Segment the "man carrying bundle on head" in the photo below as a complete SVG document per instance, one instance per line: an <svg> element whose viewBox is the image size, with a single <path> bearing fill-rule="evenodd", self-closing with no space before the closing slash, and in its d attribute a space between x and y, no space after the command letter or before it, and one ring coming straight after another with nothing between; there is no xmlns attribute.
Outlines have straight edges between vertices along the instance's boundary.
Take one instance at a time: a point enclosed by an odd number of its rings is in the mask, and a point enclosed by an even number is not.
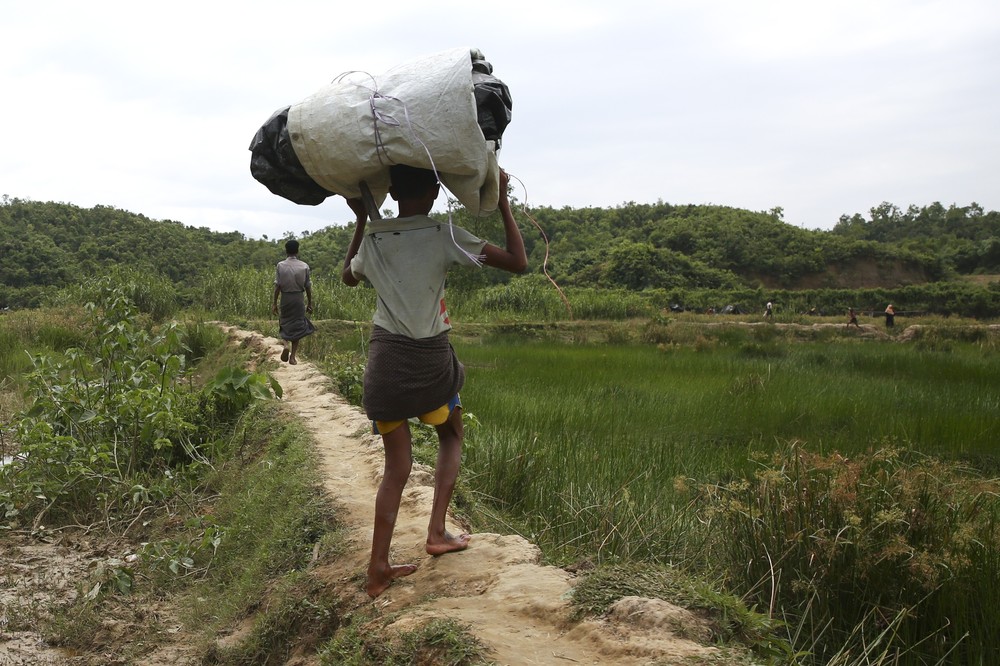
<svg viewBox="0 0 1000 666"><path fill-rule="evenodd" d="M364 380L364 409L382 438L385 452L384 474L376 496L374 531L366 590L373 599L386 590L394 579L412 574L418 567L414 564L391 565L389 560L391 541L404 487L410 474L412 442L407 419L416 417L436 428L439 440L433 500L425 549L428 554L437 556L467 548L471 538L469 534L451 535L444 524L460 466L463 431L459 393L464 381L464 368L458 360L447 336L451 327L444 299L445 279L450 266L483 264L515 273L523 272L528 264L525 249L507 197L507 174L500 170L500 209L505 235L504 249L486 242L463 229L427 217L441 189L435 171L396 164L391 169L389 194L398 204L398 218L373 221L366 230L367 210L361 198L347 199L358 220L345 260L342 279L350 287L367 278L378 294Z"/></svg>

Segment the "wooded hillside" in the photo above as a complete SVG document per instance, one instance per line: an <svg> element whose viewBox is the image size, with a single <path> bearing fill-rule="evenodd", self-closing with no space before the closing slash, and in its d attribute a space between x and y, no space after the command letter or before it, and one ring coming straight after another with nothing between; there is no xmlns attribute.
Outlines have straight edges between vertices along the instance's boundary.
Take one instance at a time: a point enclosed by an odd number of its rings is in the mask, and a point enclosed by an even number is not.
<svg viewBox="0 0 1000 666"><path fill-rule="evenodd" d="M529 211L549 240L548 249L539 230L518 211L533 271L541 272L547 248L549 273L563 286L626 289L733 289L763 287L777 290L891 288L942 281L963 274L1000 273L1000 212L986 212L977 205L944 207L937 202L922 208L910 206L905 212L888 202L872 209L868 218L844 215L832 231L806 230L785 222L780 209L762 212L708 205L637 204L630 202L611 208L537 208ZM106 274L110 266L122 265L163 275L183 292L214 268L269 267L283 257L282 239L254 240L235 232L221 233L172 221L151 220L142 215L104 206L87 209L68 204L4 198L0 205L0 307L28 307L40 304L47 293L90 276ZM338 276L353 228L330 227L303 238L302 255L317 275ZM502 242L497 217L471 218L460 209L454 214L455 222L492 241ZM498 272L461 272L452 278L451 288L474 288L510 278Z"/></svg>

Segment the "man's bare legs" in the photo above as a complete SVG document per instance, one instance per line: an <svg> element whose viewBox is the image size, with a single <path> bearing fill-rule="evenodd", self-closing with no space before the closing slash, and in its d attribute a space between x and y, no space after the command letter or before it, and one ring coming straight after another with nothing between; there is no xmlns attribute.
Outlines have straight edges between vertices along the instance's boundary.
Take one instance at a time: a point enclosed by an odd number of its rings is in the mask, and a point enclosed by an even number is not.
<svg viewBox="0 0 1000 666"><path fill-rule="evenodd" d="M403 491L411 470L412 462L412 441L408 424L404 423L383 437L385 455L384 474L377 493L371 558L368 570L367 592L373 599L386 590L394 579L412 574L418 569L415 564L390 565L389 557L391 542ZM455 486L460 465L463 434L460 407L455 407L444 424L436 427L439 438L439 448L435 476L435 488L425 552L435 556L466 549L472 536L467 534L455 536L447 532L445 526L447 511Z"/></svg>
<svg viewBox="0 0 1000 666"><path fill-rule="evenodd" d="M385 454L384 474L377 493L375 507L375 517L371 557L367 575L366 591L373 599L388 588L393 579L409 575L416 571L416 565L410 564L391 566L389 560L391 542L403 491L411 470L412 460L412 443L408 424L404 423L392 431L382 436Z"/></svg>
<svg viewBox="0 0 1000 666"><path fill-rule="evenodd" d="M456 483L461 460L462 443L464 434L460 406L453 409L446 422L436 427L439 439L439 447L435 473L435 487L425 552L435 556L466 549L472 536L466 534L455 536L447 532L445 525L447 511Z"/></svg>

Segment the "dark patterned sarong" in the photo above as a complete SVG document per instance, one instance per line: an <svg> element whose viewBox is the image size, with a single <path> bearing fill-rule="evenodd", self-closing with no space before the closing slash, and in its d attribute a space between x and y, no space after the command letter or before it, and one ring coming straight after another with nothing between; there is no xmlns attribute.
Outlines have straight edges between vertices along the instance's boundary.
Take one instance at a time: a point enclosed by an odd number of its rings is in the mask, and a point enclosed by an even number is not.
<svg viewBox="0 0 1000 666"><path fill-rule="evenodd" d="M454 351L445 332L433 337L419 340L391 333L381 327L373 326L363 386L363 404L368 418L375 421L403 420L430 412L448 403L459 391L464 384L465 372Z"/></svg>
<svg viewBox="0 0 1000 666"><path fill-rule="evenodd" d="M293 341L299 340L313 333L316 329L306 315L304 292L281 292L279 316L279 333L282 340Z"/></svg>

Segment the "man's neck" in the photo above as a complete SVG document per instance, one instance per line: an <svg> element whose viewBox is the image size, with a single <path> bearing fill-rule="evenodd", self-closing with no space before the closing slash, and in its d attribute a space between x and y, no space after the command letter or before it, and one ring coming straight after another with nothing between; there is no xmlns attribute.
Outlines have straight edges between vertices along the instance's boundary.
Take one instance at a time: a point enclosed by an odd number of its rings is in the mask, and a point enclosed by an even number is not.
<svg viewBox="0 0 1000 666"><path fill-rule="evenodd" d="M433 207L436 196L428 196L409 198L401 198L397 199L399 213L399 217L407 217L421 215L427 216Z"/></svg>
<svg viewBox="0 0 1000 666"><path fill-rule="evenodd" d="M425 216L429 214L431 208L419 202L399 202L399 217L408 217L421 215Z"/></svg>

